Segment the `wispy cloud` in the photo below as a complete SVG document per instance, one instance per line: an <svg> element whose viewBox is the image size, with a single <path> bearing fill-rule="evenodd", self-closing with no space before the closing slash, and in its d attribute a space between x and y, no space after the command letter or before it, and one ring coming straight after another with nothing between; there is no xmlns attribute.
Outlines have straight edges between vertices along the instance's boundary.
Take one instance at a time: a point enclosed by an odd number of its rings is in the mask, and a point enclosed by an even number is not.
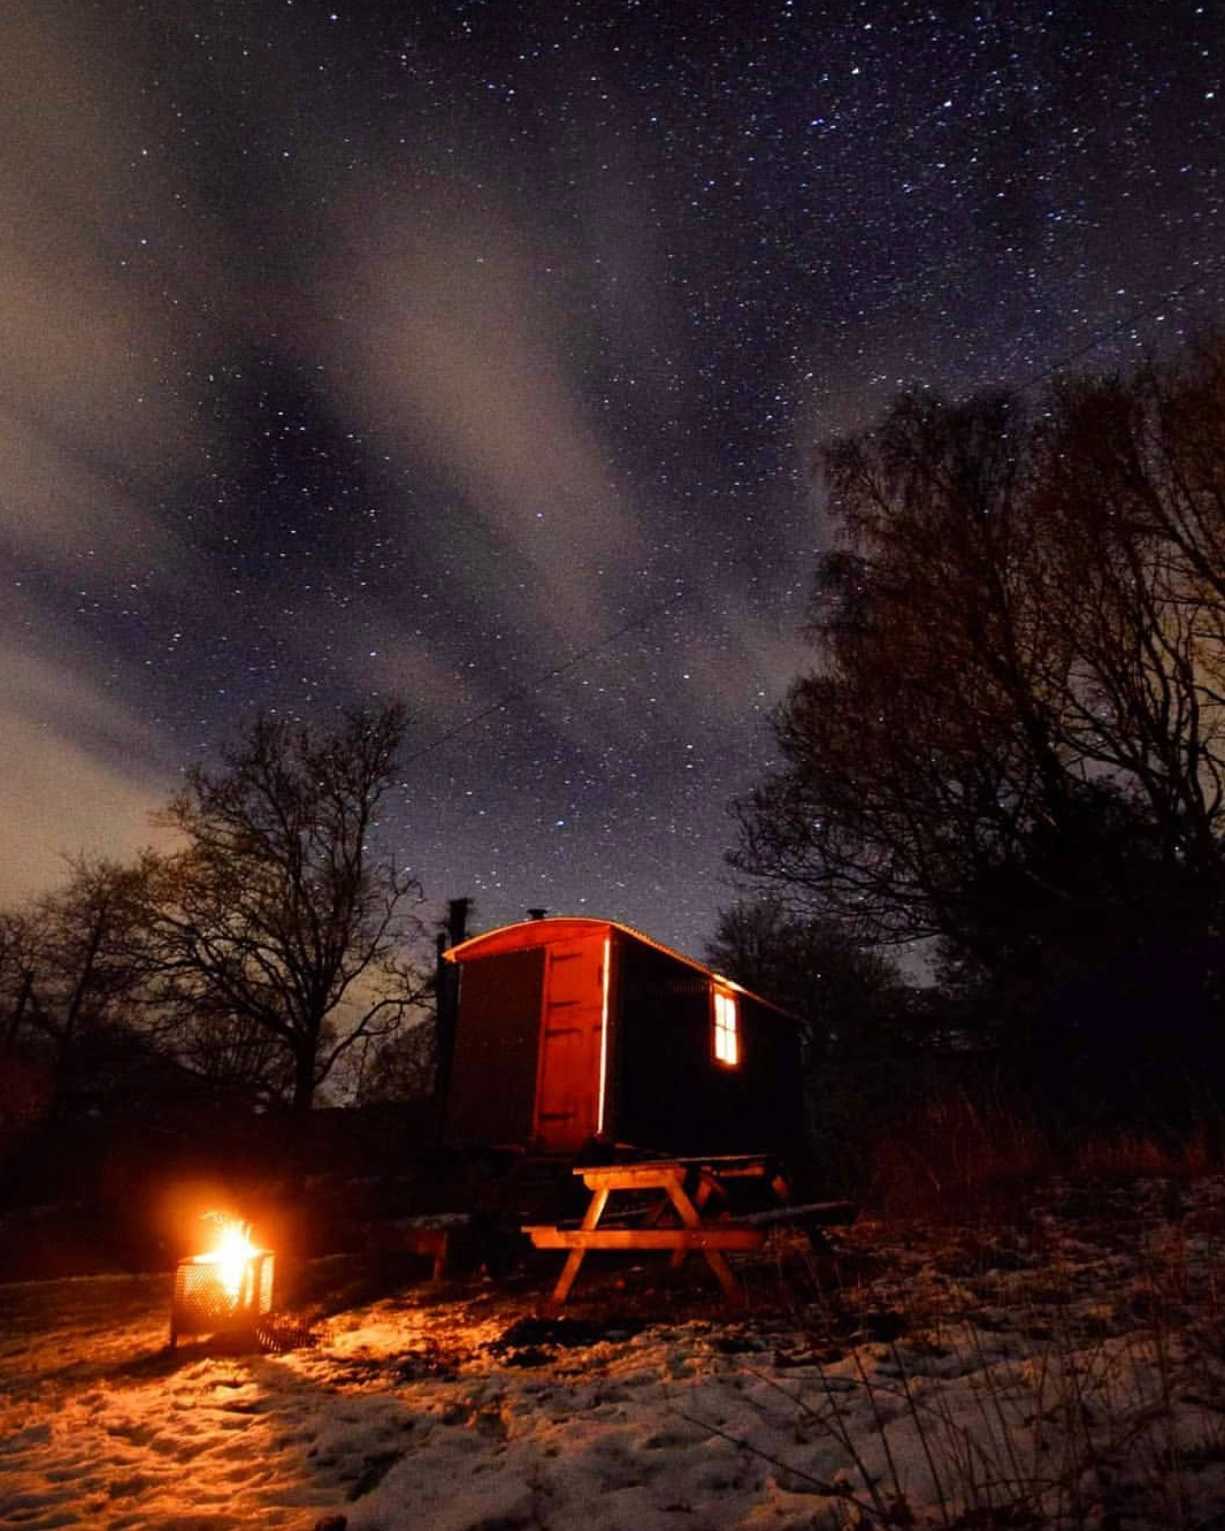
<svg viewBox="0 0 1225 1531"><path fill-rule="evenodd" d="M5 741L5 769L0 774L0 904L46 889L64 876L64 858L84 852L122 858L159 839L150 815L164 803L174 783L158 769L159 741L136 713L106 694L92 679L69 666L14 649L0 647L0 735Z"/></svg>
<svg viewBox="0 0 1225 1531"><path fill-rule="evenodd" d="M575 387L567 349L584 343L573 315L558 303L547 244L494 207L471 214L459 206L460 186L451 204L352 203L346 215L347 239L336 251L321 301L330 317L327 334L354 406L384 439L426 456L459 488L470 512L482 517L523 577L528 607L546 629L579 638L604 619L607 593L643 555L639 526L610 466L610 454Z"/></svg>
<svg viewBox="0 0 1225 1531"><path fill-rule="evenodd" d="M0 106L0 329L5 341L0 382L0 532L15 553L62 567L85 555L106 566L121 565L134 554L157 562L174 550L153 509L160 489L184 467L198 468L205 435L180 381L214 342L228 308L221 243L199 215L186 165L174 160L150 108L152 65L120 25L101 33L102 21L58 0L6 7L0 26L6 78Z"/></svg>

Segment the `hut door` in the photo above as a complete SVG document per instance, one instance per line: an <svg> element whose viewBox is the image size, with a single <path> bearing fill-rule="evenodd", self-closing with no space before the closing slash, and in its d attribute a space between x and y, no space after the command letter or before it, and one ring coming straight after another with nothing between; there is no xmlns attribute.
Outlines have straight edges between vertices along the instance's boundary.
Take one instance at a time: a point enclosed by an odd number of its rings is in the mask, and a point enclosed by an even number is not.
<svg viewBox="0 0 1225 1531"><path fill-rule="evenodd" d="M536 1137L544 1148L561 1152L577 1149L597 1132L603 1023L603 979L604 941L599 938L552 944L547 948L537 1103Z"/></svg>

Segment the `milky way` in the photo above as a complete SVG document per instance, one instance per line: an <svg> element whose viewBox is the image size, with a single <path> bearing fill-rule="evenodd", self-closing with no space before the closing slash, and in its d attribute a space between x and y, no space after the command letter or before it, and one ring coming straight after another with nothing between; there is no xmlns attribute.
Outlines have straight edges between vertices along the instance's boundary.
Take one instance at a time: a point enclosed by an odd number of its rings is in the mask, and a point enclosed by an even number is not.
<svg viewBox="0 0 1225 1531"><path fill-rule="evenodd" d="M805 599L823 532L812 451L825 436L867 424L899 389L1027 385L1062 365L1116 366L1216 321L1225 289L1221 169L1223 12L1216 3L804 4L346 4L17 0L0 17L0 203L0 536L10 596L0 609L0 893L10 899L55 879L62 851L126 853L150 838L147 812L261 708L326 722L342 704L404 696L414 715L402 781L381 828L434 900L473 893L483 925L517 917L526 906L610 915L697 951L726 901L727 802L769 766L768 712L802 663Z"/></svg>

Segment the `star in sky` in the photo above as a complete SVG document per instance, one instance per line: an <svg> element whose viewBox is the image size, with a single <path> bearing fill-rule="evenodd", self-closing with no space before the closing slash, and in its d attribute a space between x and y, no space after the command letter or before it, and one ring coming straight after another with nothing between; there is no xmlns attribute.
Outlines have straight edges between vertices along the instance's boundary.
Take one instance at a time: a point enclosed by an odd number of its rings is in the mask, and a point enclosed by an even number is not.
<svg viewBox="0 0 1225 1531"><path fill-rule="evenodd" d="M261 708L324 720L343 703L403 694L415 714L400 791L382 828L436 899L474 893L482 923L517 918L531 904L622 918L692 952L712 933L732 832L726 804L770 766L769 711L806 658L801 632L810 577L825 534L811 463L819 440L870 421L898 389L1024 385L1065 363L1109 367L1179 339L1217 316L1222 295L1221 26L1215 7L925 3L686 5L663 3L222 6L17 0L0 21L11 85L5 101L0 519L11 596L3 607L4 891L10 899L59 876L58 853L87 845L121 855L150 838L145 812Z"/></svg>

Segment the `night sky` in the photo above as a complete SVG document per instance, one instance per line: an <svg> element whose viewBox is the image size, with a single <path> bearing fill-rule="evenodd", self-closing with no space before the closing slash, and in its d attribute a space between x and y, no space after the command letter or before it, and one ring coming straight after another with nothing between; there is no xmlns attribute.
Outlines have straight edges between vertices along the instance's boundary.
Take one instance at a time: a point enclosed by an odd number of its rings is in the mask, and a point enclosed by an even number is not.
<svg viewBox="0 0 1225 1531"><path fill-rule="evenodd" d="M8 0L0 25L0 537L7 595L0 607L0 898L53 883L66 850L124 855L150 840L149 810L261 708L329 723L338 705L404 696L414 714L403 776L383 828L432 901L472 893L482 927L520 917L527 905L620 918L697 952L730 895L721 858L734 836L726 805L770 764L769 711L805 657L799 629L823 532L812 450L824 436L868 423L903 384L962 395L983 384L1025 383L1059 364L1114 365L1216 320L1224 291L1225 9L1173 0L689 4L682 0L351 4L344 0Z"/></svg>

